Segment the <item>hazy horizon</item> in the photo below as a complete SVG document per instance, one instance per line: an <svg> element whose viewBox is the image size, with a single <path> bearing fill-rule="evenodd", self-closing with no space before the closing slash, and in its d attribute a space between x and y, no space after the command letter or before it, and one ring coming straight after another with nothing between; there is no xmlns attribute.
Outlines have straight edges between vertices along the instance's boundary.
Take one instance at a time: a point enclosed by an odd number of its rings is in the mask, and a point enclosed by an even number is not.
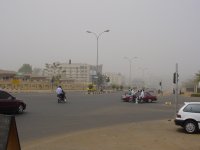
<svg viewBox="0 0 200 150"><path fill-rule="evenodd" d="M0 16L1 20L0 31L0 69L13 70L17 71L24 63L30 64L35 68L43 68L46 63L52 63L56 61L63 62L68 62L70 58L73 63L84 63L96 65L96 37L92 34L86 33L87 30L97 33L110 29L110 32L102 34L99 40L99 64L103 64L103 72L112 72L121 73L127 77L129 74L129 62L123 57L139 57L132 62L132 72L133 76L140 77L142 74L142 68L147 68L144 72L145 77L172 80L172 75L175 70L175 64L179 63L179 72L181 81L187 79L195 75L200 69L200 37L200 1L196 0L123 0L83 0L28 0L13 1L9 0L0 0Z"/></svg>

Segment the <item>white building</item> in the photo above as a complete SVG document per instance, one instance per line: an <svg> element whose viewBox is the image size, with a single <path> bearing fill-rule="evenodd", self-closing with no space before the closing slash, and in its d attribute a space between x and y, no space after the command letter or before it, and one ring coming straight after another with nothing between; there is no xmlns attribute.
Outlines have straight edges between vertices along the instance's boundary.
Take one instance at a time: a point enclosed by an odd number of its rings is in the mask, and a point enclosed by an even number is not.
<svg viewBox="0 0 200 150"><path fill-rule="evenodd" d="M113 73L108 72L104 73L104 74L109 77L110 80L110 84L120 85L124 85L125 80L124 76L123 76L119 73Z"/></svg>
<svg viewBox="0 0 200 150"><path fill-rule="evenodd" d="M66 80L74 82L88 82L86 83L92 82L92 78L96 75L96 66L86 64L78 63L71 63L71 61L68 63L62 63L56 62L52 64L46 64L46 68L44 70L44 76L46 76L50 78L58 76L62 79L60 80ZM98 68L99 72L102 73L102 66L101 64Z"/></svg>

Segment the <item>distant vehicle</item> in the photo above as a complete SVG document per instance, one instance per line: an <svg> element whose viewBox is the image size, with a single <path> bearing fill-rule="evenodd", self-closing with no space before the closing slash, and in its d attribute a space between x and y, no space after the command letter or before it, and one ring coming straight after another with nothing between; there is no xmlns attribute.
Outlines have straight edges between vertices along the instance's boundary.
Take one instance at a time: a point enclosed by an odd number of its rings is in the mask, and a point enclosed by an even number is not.
<svg viewBox="0 0 200 150"><path fill-rule="evenodd" d="M121 99L125 102L129 102L133 101L133 95L131 95L127 93L125 93L125 94L121 96Z"/></svg>
<svg viewBox="0 0 200 150"><path fill-rule="evenodd" d="M67 103L65 102L69 101L68 97L67 99L65 95L65 97L61 95L57 95L58 101L58 103Z"/></svg>
<svg viewBox="0 0 200 150"><path fill-rule="evenodd" d="M150 102L148 103L155 101L157 101L157 96L152 95L150 92L144 92L144 98L140 99L138 99L138 103L139 102L141 103L146 102ZM123 94L121 98L124 102L135 102L137 97L138 98L139 98L140 94L140 92L135 93L134 95L126 94L125 92L124 96Z"/></svg>
<svg viewBox="0 0 200 150"><path fill-rule="evenodd" d="M140 103L141 102L146 102L150 103L156 101L157 101L157 96L153 95L149 92L144 91L146 92L144 92L144 97L142 99L138 99ZM137 97L138 98L140 96L141 92L138 92L134 94L133 97L133 101L135 101Z"/></svg>
<svg viewBox="0 0 200 150"><path fill-rule="evenodd" d="M183 127L187 133L191 133L189 134L196 133L198 130L199 132L200 126L200 102L186 102L185 101L184 106L182 106L178 112L174 121L176 125Z"/></svg>
<svg viewBox="0 0 200 150"><path fill-rule="evenodd" d="M21 100L16 99L16 98L7 92L2 90L0 90L0 113L23 113L26 108L26 104Z"/></svg>

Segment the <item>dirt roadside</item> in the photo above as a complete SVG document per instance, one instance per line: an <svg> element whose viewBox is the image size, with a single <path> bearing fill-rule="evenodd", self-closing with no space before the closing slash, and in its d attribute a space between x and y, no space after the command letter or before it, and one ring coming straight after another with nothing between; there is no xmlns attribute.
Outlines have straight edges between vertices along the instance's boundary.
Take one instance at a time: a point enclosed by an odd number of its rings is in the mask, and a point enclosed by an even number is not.
<svg viewBox="0 0 200 150"><path fill-rule="evenodd" d="M193 150L200 150L200 134L186 134L182 128L175 126L173 121L164 120L159 121L144 122L136 123L132 123L113 126L88 130L69 134L65 134L38 140L25 143L21 143L22 150L148 150Z"/></svg>

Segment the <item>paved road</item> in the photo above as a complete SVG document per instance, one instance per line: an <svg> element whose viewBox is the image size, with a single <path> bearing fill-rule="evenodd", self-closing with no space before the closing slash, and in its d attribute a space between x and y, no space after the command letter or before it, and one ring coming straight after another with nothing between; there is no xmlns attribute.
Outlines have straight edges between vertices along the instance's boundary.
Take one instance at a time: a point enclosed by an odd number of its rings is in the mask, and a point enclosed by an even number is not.
<svg viewBox="0 0 200 150"><path fill-rule="evenodd" d="M13 94L18 98L23 99L27 104L27 109L24 114L16 115L16 118L19 136L21 143L36 139L59 134L72 132L92 128L101 127L132 122L144 121L149 120L169 119L173 118L174 112L174 105L166 106L164 101L173 101L173 96L160 97L157 103L150 103L138 104L122 102L120 99L122 93L118 93L95 95L86 95L80 92L70 92L67 96L71 99L69 104L59 104L57 103L55 94L35 93L27 93ZM180 102L186 101L190 100L187 98L180 98ZM193 99L198 101L200 99Z"/></svg>

